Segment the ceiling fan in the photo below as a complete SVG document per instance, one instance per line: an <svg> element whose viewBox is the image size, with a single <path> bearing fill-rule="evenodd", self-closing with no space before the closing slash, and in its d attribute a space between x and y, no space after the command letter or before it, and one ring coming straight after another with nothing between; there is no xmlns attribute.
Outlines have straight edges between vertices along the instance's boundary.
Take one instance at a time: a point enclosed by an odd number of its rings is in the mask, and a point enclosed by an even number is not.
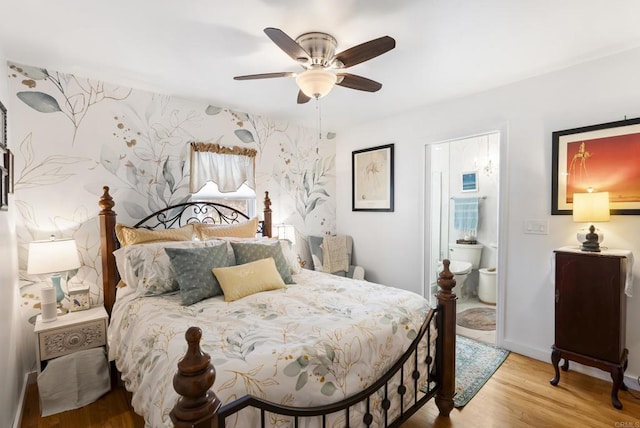
<svg viewBox="0 0 640 428"><path fill-rule="evenodd" d="M318 32L311 32L302 34L294 40L281 30L276 28L268 27L263 30L271 40L300 65L305 70L299 73L291 72L281 72L236 76L234 80L246 80L288 77L295 77L300 90L297 99L298 104L306 103L312 98L318 99L328 94L335 85L368 92L377 92L383 85L365 77L339 71L369 60L387 52L395 47L395 40L388 36L377 38L335 54L337 43L336 39L329 34Z"/></svg>

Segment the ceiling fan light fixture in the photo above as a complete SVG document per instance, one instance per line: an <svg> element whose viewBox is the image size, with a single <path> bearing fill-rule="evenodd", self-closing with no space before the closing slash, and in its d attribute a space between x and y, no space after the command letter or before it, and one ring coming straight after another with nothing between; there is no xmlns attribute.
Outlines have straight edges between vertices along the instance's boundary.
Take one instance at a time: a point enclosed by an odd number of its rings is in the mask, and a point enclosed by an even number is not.
<svg viewBox="0 0 640 428"><path fill-rule="evenodd" d="M318 99L323 97L328 94L337 82L337 75L327 70L319 69L310 69L301 73L296 76L296 82L301 91L310 98Z"/></svg>

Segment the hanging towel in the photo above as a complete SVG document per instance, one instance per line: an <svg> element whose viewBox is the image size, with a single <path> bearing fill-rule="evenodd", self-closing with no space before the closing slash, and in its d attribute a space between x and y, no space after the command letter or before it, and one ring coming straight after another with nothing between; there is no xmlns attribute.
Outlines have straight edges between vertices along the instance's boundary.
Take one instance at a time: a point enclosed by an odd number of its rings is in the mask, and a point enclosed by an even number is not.
<svg viewBox="0 0 640 428"><path fill-rule="evenodd" d="M454 228L470 235L475 236L477 235L479 198L475 197L469 198L454 198Z"/></svg>
<svg viewBox="0 0 640 428"><path fill-rule="evenodd" d="M347 241L345 235L339 235L335 236L324 236L322 247L323 249L323 263L324 271L328 273L334 273L340 271L349 271L349 258L347 250Z"/></svg>

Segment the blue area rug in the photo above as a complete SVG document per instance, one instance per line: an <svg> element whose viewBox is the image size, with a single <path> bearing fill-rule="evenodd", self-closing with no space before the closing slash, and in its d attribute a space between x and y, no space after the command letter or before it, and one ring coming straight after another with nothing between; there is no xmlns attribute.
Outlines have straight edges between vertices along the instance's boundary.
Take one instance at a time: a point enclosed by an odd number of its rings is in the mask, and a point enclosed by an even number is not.
<svg viewBox="0 0 640 428"><path fill-rule="evenodd" d="M492 346L457 334L456 339L456 393L454 397L454 403L455 407L463 407L471 400L480 389L500 366L508 356L509 351Z"/></svg>

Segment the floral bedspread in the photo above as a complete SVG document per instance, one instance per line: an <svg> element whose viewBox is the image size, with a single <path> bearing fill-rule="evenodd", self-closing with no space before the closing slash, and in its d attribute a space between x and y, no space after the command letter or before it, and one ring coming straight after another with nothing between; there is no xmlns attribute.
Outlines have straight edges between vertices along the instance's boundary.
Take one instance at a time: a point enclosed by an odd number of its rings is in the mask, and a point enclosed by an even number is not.
<svg viewBox="0 0 640 428"><path fill-rule="evenodd" d="M110 353L122 375L126 388L133 393L132 403L136 412L144 416L148 427L173 426L168 415L178 398L172 386L172 378L179 360L186 351L185 332L189 326L198 326L203 330L202 349L211 355L217 373L213 389L224 405L248 393L276 402L294 406L322 405L338 401L364 389L388 370L414 339L430 308L427 301L414 293L365 281L359 281L307 270L294 276L295 283L283 289L255 294L227 304L220 295L184 308L180 303L180 296L176 293L152 297L139 297L134 294L127 295L124 287L115 304L108 333ZM239 416L227 419L228 426L249 427L257 423L251 410L243 410ZM271 416L268 422L273 426L288 426L289 422L280 417ZM345 425L338 419L329 425Z"/></svg>

